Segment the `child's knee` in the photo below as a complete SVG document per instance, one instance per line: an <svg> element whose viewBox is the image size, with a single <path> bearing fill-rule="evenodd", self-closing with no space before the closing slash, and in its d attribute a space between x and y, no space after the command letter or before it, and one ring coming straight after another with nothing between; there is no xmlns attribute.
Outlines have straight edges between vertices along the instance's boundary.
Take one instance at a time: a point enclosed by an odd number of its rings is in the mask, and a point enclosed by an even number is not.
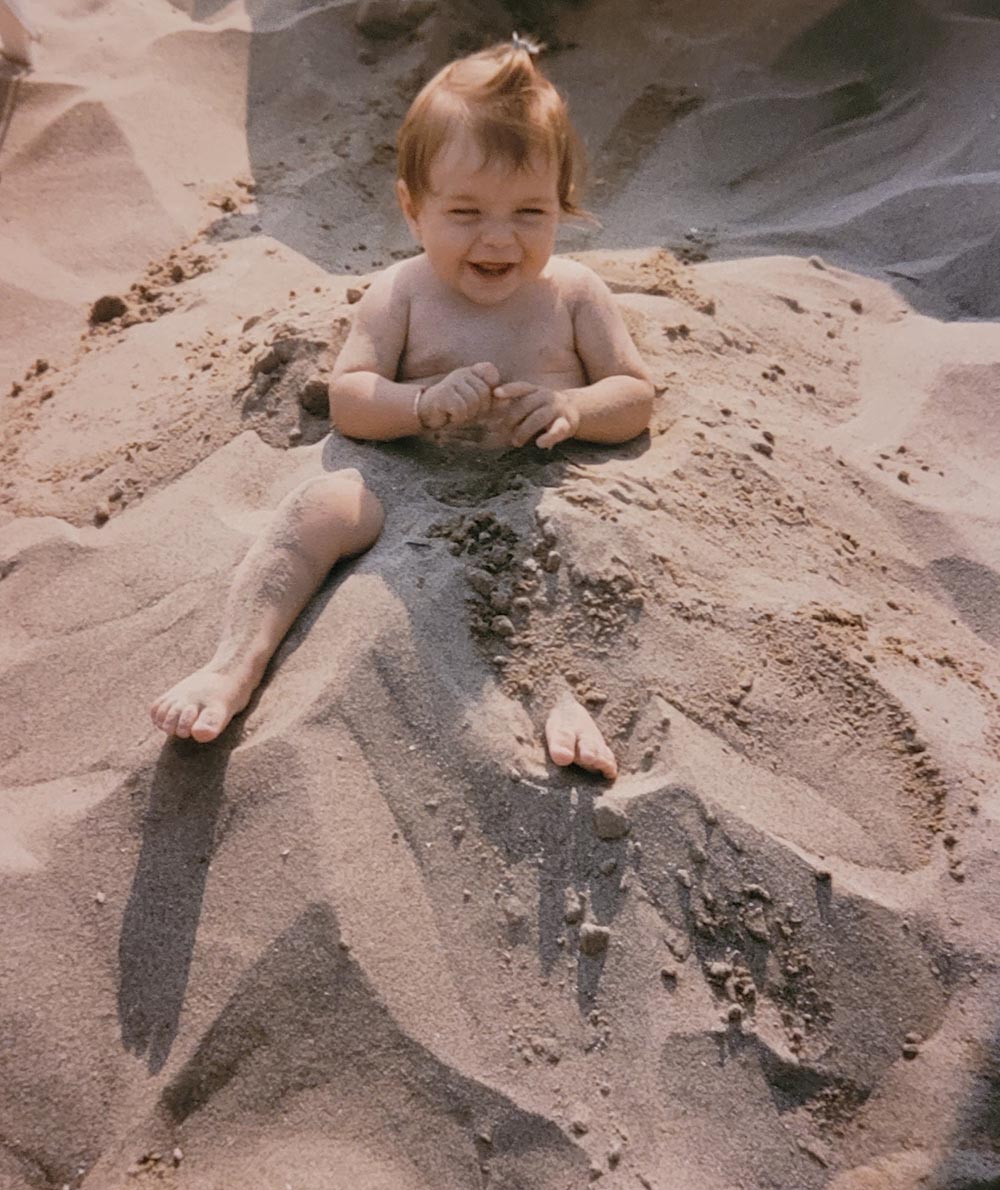
<svg viewBox="0 0 1000 1190"><path fill-rule="evenodd" d="M345 553L356 553L368 547L378 537L384 522L384 511L380 502L355 469L345 469L318 476L302 484L292 495L300 516L300 532L309 539L308 545L319 544L320 539L329 542L331 533Z"/></svg>
<svg viewBox="0 0 1000 1190"><path fill-rule="evenodd" d="M330 478L338 477L351 480L354 482L364 484L364 479L361 473L355 468L343 468L330 473Z"/></svg>

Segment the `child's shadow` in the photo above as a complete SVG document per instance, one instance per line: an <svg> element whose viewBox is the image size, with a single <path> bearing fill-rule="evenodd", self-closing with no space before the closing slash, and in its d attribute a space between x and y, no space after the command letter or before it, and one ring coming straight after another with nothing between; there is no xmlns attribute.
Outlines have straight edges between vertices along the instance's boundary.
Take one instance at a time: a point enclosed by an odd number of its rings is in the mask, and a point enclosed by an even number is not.
<svg viewBox="0 0 1000 1190"><path fill-rule="evenodd" d="M226 768L240 732L236 727L210 749L189 741L167 741L162 750L154 772L142 829L142 845L122 923L119 941L119 972L118 1013L123 1044L128 1051L145 1056L149 1070L156 1074L165 1064L178 1029L224 792Z"/></svg>

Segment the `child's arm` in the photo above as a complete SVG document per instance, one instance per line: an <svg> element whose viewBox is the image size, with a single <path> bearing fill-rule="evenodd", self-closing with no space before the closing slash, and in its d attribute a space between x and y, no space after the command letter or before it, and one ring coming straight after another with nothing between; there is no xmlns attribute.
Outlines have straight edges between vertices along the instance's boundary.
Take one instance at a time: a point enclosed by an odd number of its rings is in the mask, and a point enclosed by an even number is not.
<svg viewBox="0 0 1000 1190"><path fill-rule="evenodd" d="M592 270L581 266L572 283L572 309L576 350L584 366L589 383L581 387L555 391L524 382L513 382L496 388L495 397L511 400L512 444L519 447L538 435L537 444L545 449L571 437L598 443L619 443L633 438L647 428L653 407L655 388L608 287Z"/></svg>
<svg viewBox="0 0 1000 1190"><path fill-rule="evenodd" d="M376 277L355 308L353 324L335 365L329 393L331 422L341 433L354 438L385 440L415 434L421 430L414 407L419 386L387 379L395 376L406 339L409 299L398 268L389 268Z"/></svg>

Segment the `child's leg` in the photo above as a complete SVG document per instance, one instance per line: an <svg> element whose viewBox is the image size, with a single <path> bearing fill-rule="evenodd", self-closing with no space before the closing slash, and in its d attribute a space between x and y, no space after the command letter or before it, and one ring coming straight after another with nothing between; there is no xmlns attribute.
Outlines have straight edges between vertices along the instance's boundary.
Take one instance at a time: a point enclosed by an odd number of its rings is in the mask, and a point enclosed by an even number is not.
<svg viewBox="0 0 1000 1190"><path fill-rule="evenodd" d="M225 604L220 642L213 659L161 696L151 707L152 721L166 733L207 743L220 734L234 715L245 708L270 659L287 630L338 559L363 552L378 538L385 517L380 502L364 485L360 472L348 469L315 478L300 485L282 501L269 528L253 544L237 570Z"/></svg>
<svg viewBox="0 0 1000 1190"><path fill-rule="evenodd" d="M589 712L578 702L565 682L559 682L550 693L554 695L554 701L546 720L545 735L549 754L554 763L561 766L576 764L585 769L601 773L613 781L617 775L617 763L615 757Z"/></svg>

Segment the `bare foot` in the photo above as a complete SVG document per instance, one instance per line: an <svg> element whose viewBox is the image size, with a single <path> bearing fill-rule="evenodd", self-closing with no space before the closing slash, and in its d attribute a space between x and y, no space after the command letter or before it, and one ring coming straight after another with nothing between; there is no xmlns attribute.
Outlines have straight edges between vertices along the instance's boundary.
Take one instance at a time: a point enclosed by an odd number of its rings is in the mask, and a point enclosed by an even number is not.
<svg viewBox="0 0 1000 1190"><path fill-rule="evenodd" d="M203 742L214 740L225 728L233 716L243 710L250 700L255 684L244 679L212 671L206 667L196 671L178 683L152 704L150 712L153 723L167 734Z"/></svg>
<svg viewBox="0 0 1000 1190"><path fill-rule="evenodd" d="M617 764L615 758L590 714L568 691L562 695L549 713L545 726L545 733L549 754L554 763L563 766L575 763L587 770L601 773L613 781L617 775Z"/></svg>

